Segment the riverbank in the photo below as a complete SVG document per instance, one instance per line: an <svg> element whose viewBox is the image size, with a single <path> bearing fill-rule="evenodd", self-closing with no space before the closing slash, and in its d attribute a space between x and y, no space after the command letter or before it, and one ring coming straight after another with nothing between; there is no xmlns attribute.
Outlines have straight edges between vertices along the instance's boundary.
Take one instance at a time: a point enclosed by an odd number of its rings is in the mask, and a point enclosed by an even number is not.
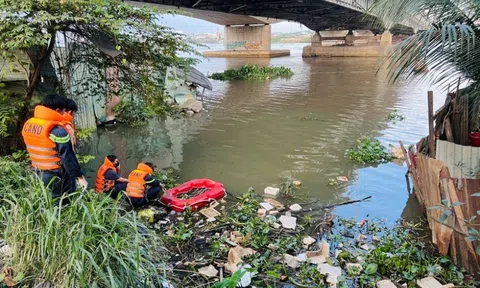
<svg viewBox="0 0 480 288"><path fill-rule="evenodd" d="M332 210L319 208L311 204L288 202L284 198L271 199L252 191L242 195L228 195L225 201L208 210L214 214L187 212L180 214L173 214L161 208L155 208L154 223L139 223L135 212L124 210L109 198L89 191L83 195L73 195L73 205L60 209L53 207L48 193L39 186L22 164L3 159L0 166L2 205L0 224L2 229L1 236L10 248L13 256L2 260L11 273L11 280L26 286L44 279L58 286L67 283L83 283L88 286L111 287L140 280L149 287L158 287L157 283L164 283L164 287L235 287L238 281L248 281L259 287L315 287L335 283L340 287L369 287L378 280L388 278L399 283L412 283L431 274L445 284L467 285L468 278L446 258L437 256L430 244L423 244L418 237L420 231L417 225L411 224L390 227L378 220L367 218L354 220L333 216Z"/></svg>

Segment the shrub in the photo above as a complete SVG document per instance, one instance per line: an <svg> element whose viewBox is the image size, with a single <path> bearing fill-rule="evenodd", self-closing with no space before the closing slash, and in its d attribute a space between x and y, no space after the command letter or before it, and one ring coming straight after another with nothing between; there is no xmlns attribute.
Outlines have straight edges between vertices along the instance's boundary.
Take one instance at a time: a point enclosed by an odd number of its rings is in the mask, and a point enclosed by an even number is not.
<svg viewBox="0 0 480 288"><path fill-rule="evenodd" d="M375 164L386 163L392 160L392 156L386 151L386 147L381 144L378 140L367 136L364 136L356 140L358 146L354 149L349 149L345 152L345 156L350 160L357 162L369 164Z"/></svg>
<svg viewBox="0 0 480 288"><path fill-rule="evenodd" d="M247 64L238 69L230 69L226 70L222 73L214 73L209 77L215 80L227 81L232 80L247 80L268 79L280 77L285 78L290 78L293 74L292 70L283 66L279 67L259 67L253 64Z"/></svg>
<svg viewBox="0 0 480 288"><path fill-rule="evenodd" d="M117 119L118 121L126 123L131 126L139 126L146 125L149 119L154 116L152 111L142 99L135 99L130 100L123 100L113 109L117 114Z"/></svg>
<svg viewBox="0 0 480 288"><path fill-rule="evenodd" d="M0 188L0 193L3 197L0 201L0 227L3 231L0 235L12 249L13 255L5 264L12 268L16 275L24 275L18 284L28 286L39 280L49 281L57 287L151 287L158 283L158 273L152 251L147 248L154 249L156 242L154 236L145 237L138 230L148 231L137 222L134 212L128 213L120 208L108 197L94 193L75 193L71 195L71 205L62 208L56 207L50 196L50 192L32 173L26 172L20 173L17 164L9 164L9 167L2 167L0 173L4 174L10 169L10 181Z"/></svg>

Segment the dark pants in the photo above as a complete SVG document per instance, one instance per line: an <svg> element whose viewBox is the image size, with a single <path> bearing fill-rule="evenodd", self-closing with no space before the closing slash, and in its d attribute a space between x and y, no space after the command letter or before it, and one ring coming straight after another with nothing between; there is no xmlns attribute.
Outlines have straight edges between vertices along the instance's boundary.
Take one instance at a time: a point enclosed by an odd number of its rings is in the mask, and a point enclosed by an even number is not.
<svg viewBox="0 0 480 288"><path fill-rule="evenodd" d="M129 201L132 206L136 208L139 208L149 204L152 200L154 200L158 199L161 192L161 187L152 187L146 191L146 194L144 198L129 198Z"/></svg>
<svg viewBox="0 0 480 288"><path fill-rule="evenodd" d="M76 190L76 180L74 177L70 177L63 169L51 171L47 170L44 171L38 170L35 171L42 181L47 188L51 189L52 197L55 201L55 205L59 205L58 204L60 200L59 198L65 194L70 194ZM62 205L68 205L71 199L65 198L62 203Z"/></svg>
<svg viewBox="0 0 480 288"><path fill-rule="evenodd" d="M109 196L116 200L117 199L119 194L121 194L122 191L126 191L127 183L125 182L116 182L114 187L111 191Z"/></svg>

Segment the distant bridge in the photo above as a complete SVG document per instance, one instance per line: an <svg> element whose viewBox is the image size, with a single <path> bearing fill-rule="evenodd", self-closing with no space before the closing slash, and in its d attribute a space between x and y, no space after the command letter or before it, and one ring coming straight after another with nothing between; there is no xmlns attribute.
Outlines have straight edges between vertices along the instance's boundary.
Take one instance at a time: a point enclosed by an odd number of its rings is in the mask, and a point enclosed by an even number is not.
<svg viewBox="0 0 480 288"><path fill-rule="evenodd" d="M169 6L164 8L178 7L191 13L193 17L224 25L261 24L271 24L274 19L288 20L298 22L304 25L314 31L319 31L329 29L371 29L371 22L365 19L365 13L373 4L375 0L295 0L291 1L273 0L260 0L258 1L248 0L141 0L139 1L126 1L133 3L148 3ZM405 28L409 27L415 30L422 29L426 26L424 21L420 19L406 23L398 23Z"/></svg>

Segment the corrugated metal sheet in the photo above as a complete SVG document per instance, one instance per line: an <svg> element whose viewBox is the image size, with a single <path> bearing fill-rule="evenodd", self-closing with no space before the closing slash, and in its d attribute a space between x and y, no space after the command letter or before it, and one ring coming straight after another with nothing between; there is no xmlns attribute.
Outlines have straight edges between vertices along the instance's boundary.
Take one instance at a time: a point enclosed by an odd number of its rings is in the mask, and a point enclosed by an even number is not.
<svg viewBox="0 0 480 288"><path fill-rule="evenodd" d="M475 179L479 171L480 167L480 147L463 146L450 142L439 140L437 140L436 145L436 159L440 160L445 163L449 170L451 177L460 179L463 178L471 179Z"/></svg>
<svg viewBox="0 0 480 288"><path fill-rule="evenodd" d="M95 91L99 91L105 90L105 87L93 87L94 83L90 80L93 76L87 66L80 64L71 68L69 72L69 87L68 96L77 102L79 110L75 115L75 125L79 128L89 128L96 127L97 123L97 119L101 119L106 117L106 97L104 94L94 95ZM59 67L65 62L66 52L66 48L61 47L59 48L55 48L55 55L60 59L55 59L52 63L56 71L57 77L60 78Z"/></svg>

